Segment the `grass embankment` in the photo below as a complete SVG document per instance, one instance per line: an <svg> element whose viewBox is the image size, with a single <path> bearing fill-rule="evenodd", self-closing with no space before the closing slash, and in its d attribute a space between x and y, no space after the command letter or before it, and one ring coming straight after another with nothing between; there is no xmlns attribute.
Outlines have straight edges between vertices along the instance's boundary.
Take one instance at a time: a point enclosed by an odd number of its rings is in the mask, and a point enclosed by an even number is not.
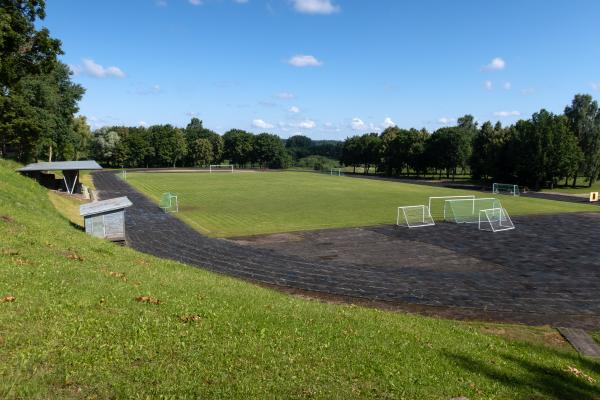
<svg viewBox="0 0 600 400"><path fill-rule="evenodd" d="M180 210L179 217L196 229L211 236L224 237L315 229L363 226L395 223L397 206L427 204L429 196L474 194L478 197L492 197L492 193L486 193L378 180L343 177L297 172L251 173L168 173L128 173L128 182L158 202L162 193L170 191L179 194ZM598 207L588 205L503 195L496 195L512 217L518 215L585 211L598 212ZM443 204L432 210L433 217L442 216Z"/></svg>
<svg viewBox="0 0 600 400"><path fill-rule="evenodd" d="M0 398L229 398L376 398L443 399L464 395L471 399L512 398L590 399L600 396L596 381L600 380L600 363L580 359L574 352L564 346L546 346L545 335L556 335L551 329L463 323L304 300L174 262L154 258L88 236L72 227L51 205L43 188L11 171L14 165L0 160ZM508 332L528 332L540 342L504 339Z"/></svg>

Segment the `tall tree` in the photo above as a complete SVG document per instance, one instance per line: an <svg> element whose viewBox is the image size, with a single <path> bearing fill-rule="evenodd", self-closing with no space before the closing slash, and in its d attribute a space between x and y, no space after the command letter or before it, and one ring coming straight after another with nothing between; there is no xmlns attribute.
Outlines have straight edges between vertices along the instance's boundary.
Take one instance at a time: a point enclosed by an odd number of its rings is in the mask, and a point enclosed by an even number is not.
<svg viewBox="0 0 600 400"><path fill-rule="evenodd" d="M591 96L586 94L577 94L572 101L571 105L566 107L564 112L568 119L570 128L576 136L579 146L583 153L582 157L577 170L573 177L572 187L576 186L578 173L582 172L588 180L589 187L597 180L600 169L600 112L597 102L593 100Z"/></svg>
<svg viewBox="0 0 600 400"><path fill-rule="evenodd" d="M243 166L251 162L252 158L254 137L251 133L241 130L233 129L223 134L224 148L224 157L230 160L231 163L239 166Z"/></svg>

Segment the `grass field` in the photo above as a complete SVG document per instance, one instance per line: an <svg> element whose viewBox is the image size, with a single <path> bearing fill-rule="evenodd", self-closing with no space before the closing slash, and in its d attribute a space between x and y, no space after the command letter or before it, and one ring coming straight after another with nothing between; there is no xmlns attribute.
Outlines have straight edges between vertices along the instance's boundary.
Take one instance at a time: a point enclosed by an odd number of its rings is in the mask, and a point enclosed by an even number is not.
<svg viewBox="0 0 600 400"><path fill-rule="evenodd" d="M211 236L224 237L326 228L363 226L395 223L397 206L427 204L428 196L474 194L478 197L490 197L492 193L486 193L360 178L338 177L314 173L290 172L266 172L262 173L221 173L217 174L195 173L129 173L127 179L130 184L147 194L157 202L163 192L172 191L179 195L180 207L179 217L198 230ZM598 207L586 205L529 198L497 195L511 215L538 214L567 212L600 211ZM441 214L440 208L432 211L433 216Z"/></svg>
<svg viewBox="0 0 600 400"><path fill-rule="evenodd" d="M0 399L95 398L223 398L231 399L300 398L446 399L463 395L471 399L505 399L524 398L547 399L591 399L599 397L600 363L582 359L550 328L449 321L351 306L327 304L294 297L178 263L155 258L90 237L75 228L52 207L45 189L13 172L14 164L0 161Z"/></svg>

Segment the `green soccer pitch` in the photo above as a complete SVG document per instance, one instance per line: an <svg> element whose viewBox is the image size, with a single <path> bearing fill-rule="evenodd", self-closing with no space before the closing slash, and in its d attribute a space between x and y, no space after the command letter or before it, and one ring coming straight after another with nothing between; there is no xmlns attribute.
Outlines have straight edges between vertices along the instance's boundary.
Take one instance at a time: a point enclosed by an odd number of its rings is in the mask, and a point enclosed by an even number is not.
<svg viewBox="0 0 600 400"><path fill-rule="evenodd" d="M600 208L588 205L470 191L378 180L331 176L313 173L295 172L217 173L131 173L127 177L127 182L157 202L163 192L174 192L178 195L180 206L177 216L199 231L210 236L227 237L329 228L353 227L395 223L397 206L428 204L428 197L436 196L474 194L478 197L498 197L511 216L571 212L598 212Z"/></svg>

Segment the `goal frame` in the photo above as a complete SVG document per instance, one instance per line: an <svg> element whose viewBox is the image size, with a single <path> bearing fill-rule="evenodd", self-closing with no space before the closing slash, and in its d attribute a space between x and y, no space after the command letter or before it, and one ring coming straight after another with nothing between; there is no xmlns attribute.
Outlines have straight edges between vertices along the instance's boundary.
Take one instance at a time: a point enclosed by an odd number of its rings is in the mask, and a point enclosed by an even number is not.
<svg viewBox="0 0 600 400"><path fill-rule="evenodd" d="M446 200L441 204L443 204L443 218L444 222L446 219L445 210L445 201L447 200L456 199L474 199L477 197L474 195L453 195L449 196L430 196L428 202L428 209L431 216L431 210L432 200L438 200L442 199Z"/></svg>
<svg viewBox="0 0 600 400"><path fill-rule="evenodd" d="M514 223L512 221L505 208L499 207L500 208L485 209L479 210L479 218L478 229L485 231L498 232L511 230L515 229ZM490 214L500 212L499 223L499 227L495 227L493 222L490 218ZM482 221L484 225L485 224L489 225L489 229L487 229L482 226ZM502 225L503 221L507 221L510 223L505 226ZM482 215L484 215L486 219L482 219Z"/></svg>
<svg viewBox="0 0 600 400"><path fill-rule="evenodd" d="M218 165L209 165L209 173L218 172L229 172L233 173L234 172L234 168L233 164L225 164L221 165L217 164ZM216 167L228 167L225 169L220 169L222 168L213 169Z"/></svg>
<svg viewBox="0 0 600 400"><path fill-rule="evenodd" d="M511 184L499 183L495 182L492 186L492 193L497 194L502 194L506 192L507 192L513 196L520 196L520 193L519 186L515 184ZM506 190L502 189L506 188Z"/></svg>
<svg viewBox="0 0 600 400"><path fill-rule="evenodd" d="M462 199L452 199L444 201L444 220L448 222L446 211L446 205L448 204L452 205L454 202L471 200L472 204L471 209L471 217L475 218L476 209L475 204L476 201L492 201L494 205L497 203L499 207L492 206L492 208L486 208L489 209L493 209L502 208L501 201L494 197L490 197L488 198L484 198ZM452 221L448 221L454 223L460 224L465 223L478 223L479 216L476 220L468 221L457 221L456 218Z"/></svg>
<svg viewBox="0 0 600 400"><path fill-rule="evenodd" d="M159 207L166 213L177 213L179 208L178 197L176 193L170 192L164 192L161 196L159 203ZM168 201L168 204L165 202Z"/></svg>
<svg viewBox="0 0 600 400"><path fill-rule="evenodd" d="M342 176L342 168L331 168L330 171L330 175L333 176Z"/></svg>
<svg viewBox="0 0 600 400"><path fill-rule="evenodd" d="M396 226L404 226L410 228L414 228L430 226L434 226L435 223L431 215L428 207L424 205L415 205L411 206L402 206L398 207L397 212L397 217ZM406 211L410 209L418 209L422 209L422 223L418 224L412 225L409 221ZM406 224L400 224L401 214L403 215L406 222Z"/></svg>

